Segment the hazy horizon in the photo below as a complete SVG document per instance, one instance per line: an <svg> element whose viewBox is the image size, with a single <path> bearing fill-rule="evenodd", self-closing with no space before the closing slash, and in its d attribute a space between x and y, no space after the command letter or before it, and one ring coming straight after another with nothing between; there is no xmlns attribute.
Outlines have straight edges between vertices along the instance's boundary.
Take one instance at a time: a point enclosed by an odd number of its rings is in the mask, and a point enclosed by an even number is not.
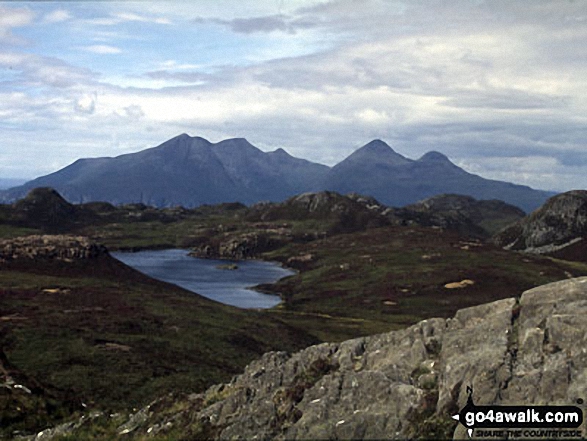
<svg viewBox="0 0 587 441"><path fill-rule="evenodd" d="M80 158L116 156L156 146L183 132L215 142L241 136L265 152L283 148L291 155L332 166L372 139L381 139L402 155L415 159L432 150L440 151L465 170L481 176L556 191L587 187L587 137L586 38L587 4L581 1L446 1L260 0L247 3L205 0L198 2L8 2L0 4L0 177L30 179L57 171Z"/></svg>

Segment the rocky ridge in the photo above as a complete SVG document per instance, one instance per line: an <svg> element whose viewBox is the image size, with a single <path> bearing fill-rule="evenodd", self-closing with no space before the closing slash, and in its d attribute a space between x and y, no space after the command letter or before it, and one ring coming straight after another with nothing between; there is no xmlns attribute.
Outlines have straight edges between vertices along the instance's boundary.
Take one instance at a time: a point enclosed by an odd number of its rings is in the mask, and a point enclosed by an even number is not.
<svg viewBox="0 0 587 441"><path fill-rule="evenodd" d="M208 239L193 247L191 255L203 258L245 259L259 257L262 253L274 250L291 242L306 242L342 233L349 233L391 225L435 227L458 232L464 236L479 239L488 238L500 228L523 217L524 213L521 209L497 200L478 201L471 197L459 195L439 195L402 208L387 207L372 197L351 193L344 195L329 191L303 193L280 203L258 203L248 208L242 219L249 223L244 231L217 226ZM294 227L295 221L313 221L320 222L314 229L308 229L302 233L296 233Z"/></svg>
<svg viewBox="0 0 587 441"><path fill-rule="evenodd" d="M461 310L451 319L430 318L403 330L342 342L313 346L292 355L282 352L270 352L251 364L229 383L213 386L204 393L192 395L182 401L166 397L130 416L117 430L130 438L166 436L171 429L181 439L386 439L466 437L463 427L450 418L467 403L467 386L473 387L473 398L476 405L579 405L585 411L583 400L587 393L587 276L553 283L526 291L519 299L511 298Z"/></svg>
<svg viewBox="0 0 587 441"><path fill-rule="evenodd" d="M581 242L587 235L587 190L574 190L550 198L544 205L534 212L498 233L494 238L495 242L507 249L543 254L551 253Z"/></svg>

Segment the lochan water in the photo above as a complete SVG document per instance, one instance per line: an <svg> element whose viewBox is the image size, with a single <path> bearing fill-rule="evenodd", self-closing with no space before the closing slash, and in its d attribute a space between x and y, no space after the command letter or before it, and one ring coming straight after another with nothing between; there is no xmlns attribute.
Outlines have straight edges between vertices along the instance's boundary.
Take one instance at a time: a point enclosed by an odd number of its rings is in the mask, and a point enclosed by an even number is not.
<svg viewBox="0 0 587 441"><path fill-rule="evenodd" d="M112 256L129 266L153 278L171 283L216 301L241 308L270 308L280 303L279 296L266 294L255 291L249 287L265 283L272 283L284 277L294 274L291 270L286 269L273 262L253 261L243 261L235 262L219 260L200 259L188 256L188 251L183 249L168 249L166 250L153 250L134 252L112 252ZM238 268L233 270L223 269L218 267L226 264L236 264Z"/></svg>

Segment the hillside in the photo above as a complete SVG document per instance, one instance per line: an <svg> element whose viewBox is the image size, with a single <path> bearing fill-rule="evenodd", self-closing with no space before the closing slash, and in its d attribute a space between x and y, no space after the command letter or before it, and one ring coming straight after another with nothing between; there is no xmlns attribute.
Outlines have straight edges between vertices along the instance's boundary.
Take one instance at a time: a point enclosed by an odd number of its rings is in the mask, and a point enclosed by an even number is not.
<svg viewBox="0 0 587 441"><path fill-rule="evenodd" d="M403 210L388 208L373 198L354 194L345 196L332 192L304 193L282 202L259 204L249 207L240 204L158 209L141 204L116 206L106 203L69 204L51 189L40 189L15 204L0 207L3 219L18 220L18 225L0 223L2 234L16 237L0 240L0 379L6 387L0 397L3 418L11 418L5 434L19 429L28 433L59 422L63 416L82 411L80 402L89 406L98 428L87 440L122 426L127 411L163 395L161 410L170 403L169 392L199 393L213 383L226 381L266 351L295 351L314 343L335 342L404 328L431 317L448 318L463 308L507 298L544 283L587 274L587 266L503 250L451 227L475 225L520 213L515 208L493 201L475 201L463 196L445 195ZM299 271L294 275L260 289L282 295L283 304L263 311L242 310L218 304L169 284L153 280L113 260L100 242L117 249L180 247L209 251L222 256L274 260ZM69 234L22 236L23 230L41 232L64 222ZM453 211L467 215L454 224L422 226L415 221L430 220L439 223L452 219ZM331 364L311 361L309 376L331 372ZM183 401L159 414L160 419L192 405ZM49 228L38 222L37 211L51 213ZM120 429L131 431L147 412ZM397 218L397 212L403 211L416 220ZM220 392L206 404L225 396Z"/></svg>
<svg viewBox="0 0 587 441"><path fill-rule="evenodd" d="M498 200L477 200L469 196L442 194L396 210L392 213L405 223L426 226L436 226L455 231L466 236L481 238L488 238L505 227L524 217L525 213L517 207Z"/></svg>
<svg viewBox="0 0 587 441"><path fill-rule="evenodd" d="M440 194L451 193L471 196L477 199L499 199L529 211L541 205L552 193L532 189L528 187L484 178L468 173L454 164L440 152L428 152L417 160L408 159L395 152L383 141L375 140L360 148L332 168L291 156L281 148L271 152L263 152L242 138L229 139L214 144L202 138L182 134L153 148L112 158L81 159L60 170L0 193L0 201L11 202L23 197L34 187L52 187L71 203L99 201L115 204L138 203L160 207L184 206L188 208L206 204L233 202L252 204L262 201L278 202L301 193L328 190L343 194L354 192L374 197L387 206L403 206Z"/></svg>
<svg viewBox="0 0 587 441"><path fill-rule="evenodd" d="M154 402L130 417L101 415L96 421L80 420L77 429L64 425L51 433L71 433L79 439L91 439L92 434L125 435L126 439L138 440L148 433L150 439L374 439L446 439L467 437L464 427L450 418L467 404L467 387L473 387L473 399L476 405L580 405L584 408L586 359L580 349L587 344L587 277L548 284L525 292L521 296L460 310L450 319L435 318L422 321L406 329L337 343L314 346L290 355L284 352L270 352L247 366L243 373L229 382L211 387L204 393L181 397L168 396ZM586 422L579 430L586 430Z"/></svg>
<svg viewBox="0 0 587 441"><path fill-rule="evenodd" d="M0 419L0 438L17 430L32 431L84 407L117 410L134 408L168 392L199 392L217 381L226 381L252 360L269 350L296 350L318 341L304 332L256 311L242 310L217 303L173 285L151 279L113 259L105 248L84 237L61 235L35 235L0 241Z"/></svg>

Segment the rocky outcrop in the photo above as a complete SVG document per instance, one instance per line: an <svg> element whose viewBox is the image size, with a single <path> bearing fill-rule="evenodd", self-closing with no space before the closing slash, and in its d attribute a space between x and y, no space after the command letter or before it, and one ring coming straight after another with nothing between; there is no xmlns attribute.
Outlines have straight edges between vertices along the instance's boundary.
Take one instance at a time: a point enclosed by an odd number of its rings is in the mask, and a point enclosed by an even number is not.
<svg viewBox="0 0 587 441"><path fill-rule="evenodd" d="M249 259L257 257L262 253L278 248L291 240L287 235L256 233L244 233L246 234L230 235L222 237L216 237L209 241L193 248L189 255L193 257L204 258L210 258L234 260L240 260Z"/></svg>
<svg viewBox="0 0 587 441"><path fill-rule="evenodd" d="M362 198L354 194L346 196L330 191L304 193L293 197L281 203L257 204L251 207L246 218L253 221L300 220L316 220L321 222L326 233L331 234L359 231L369 228L389 225L389 220L380 213L387 207L382 206L372 198Z"/></svg>
<svg viewBox="0 0 587 441"><path fill-rule="evenodd" d="M343 342L313 346L292 355L281 352L268 353L248 366L243 373L226 384L214 386L202 394L193 395L185 402L155 403L141 411L142 423L133 425L130 435L162 434L171 429L188 439L210 438L229 439L372 439L441 438L460 437L464 428L450 418L467 403L467 386L472 386L475 405L539 405L543 404L580 405L587 393L587 277L557 282L527 291L518 299L512 298L461 310L451 319L429 319L403 330ZM170 413L171 405L180 410Z"/></svg>
<svg viewBox="0 0 587 441"><path fill-rule="evenodd" d="M444 194L429 198L415 204L409 205L400 209L395 209L393 215L400 219L406 224L414 224L424 226L435 226L450 230L456 231L463 235L480 238L488 238L505 227L523 218L526 214L519 208L498 200L477 200L469 196L450 194Z"/></svg>
<svg viewBox="0 0 587 441"><path fill-rule="evenodd" d="M29 236L19 237L14 239L0 240L0 262L29 260L59 260L63 261L84 260L96 258L107 253L106 247L92 242L88 238L80 236L58 235L33 235Z"/></svg>
<svg viewBox="0 0 587 441"><path fill-rule="evenodd" d="M587 235L587 191L581 190L574 190L552 197L540 208L528 216L500 232L494 238L495 242L507 249L538 253L552 253L581 242Z"/></svg>

